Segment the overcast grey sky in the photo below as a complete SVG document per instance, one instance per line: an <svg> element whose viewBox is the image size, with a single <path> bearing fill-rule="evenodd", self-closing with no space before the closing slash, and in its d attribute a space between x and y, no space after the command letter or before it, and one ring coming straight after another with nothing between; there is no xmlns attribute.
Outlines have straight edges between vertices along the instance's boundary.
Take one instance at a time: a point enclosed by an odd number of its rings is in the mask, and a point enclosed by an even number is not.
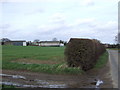
<svg viewBox="0 0 120 90"><path fill-rule="evenodd" d="M29 41L29 40L33 41L34 39L47 40L52 40L55 36L58 40L62 40L67 41L71 38L84 38L97 39L104 43L112 43L116 42L114 40L115 36L118 32L118 0L26 0L26 2L23 1L25 0L19 0L21 1L17 2L14 0L4 0L4 2L1 1L0 6L0 10L2 13L0 16L1 17L0 21L0 34L2 34L1 38L8 38L12 40L25 40Z"/></svg>

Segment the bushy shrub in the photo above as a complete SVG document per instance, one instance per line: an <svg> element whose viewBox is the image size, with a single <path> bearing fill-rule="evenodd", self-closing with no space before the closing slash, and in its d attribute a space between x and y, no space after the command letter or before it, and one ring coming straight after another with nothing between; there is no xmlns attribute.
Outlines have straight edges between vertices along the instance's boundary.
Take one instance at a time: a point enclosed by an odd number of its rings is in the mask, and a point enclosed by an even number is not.
<svg viewBox="0 0 120 90"><path fill-rule="evenodd" d="M66 47L65 52L66 60L69 67L79 67L83 70L85 71L90 69L95 65L96 61L101 54L105 51L105 48L98 40L84 39L71 38Z"/></svg>

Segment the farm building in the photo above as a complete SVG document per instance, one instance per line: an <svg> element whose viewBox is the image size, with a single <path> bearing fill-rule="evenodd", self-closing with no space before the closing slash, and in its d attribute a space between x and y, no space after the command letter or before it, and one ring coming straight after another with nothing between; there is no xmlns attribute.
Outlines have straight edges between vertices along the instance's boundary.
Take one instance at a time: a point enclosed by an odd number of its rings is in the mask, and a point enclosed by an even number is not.
<svg viewBox="0 0 120 90"><path fill-rule="evenodd" d="M22 46L26 46L26 41L8 41L3 43L5 44L3 45L9 45Z"/></svg>
<svg viewBox="0 0 120 90"><path fill-rule="evenodd" d="M60 46L60 41L41 41L39 44L39 46Z"/></svg>

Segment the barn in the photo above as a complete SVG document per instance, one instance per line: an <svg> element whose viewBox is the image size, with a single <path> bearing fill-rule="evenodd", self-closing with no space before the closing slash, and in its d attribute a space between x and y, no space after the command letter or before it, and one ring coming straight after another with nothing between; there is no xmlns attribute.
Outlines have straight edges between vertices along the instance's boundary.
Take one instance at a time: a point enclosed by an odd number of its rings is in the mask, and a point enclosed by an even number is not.
<svg viewBox="0 0 120 90"><path fill-rule="evenodd" d="M60 41L41 41L39 44L39 46L60 46Z"/></svg>
<svg viewBox="0 0 120 90"><path fill-rule="evenodd" d="M8 45L21 46L26 46L26 41L8 41L3 43L5 44L3 45Z"/></svg>

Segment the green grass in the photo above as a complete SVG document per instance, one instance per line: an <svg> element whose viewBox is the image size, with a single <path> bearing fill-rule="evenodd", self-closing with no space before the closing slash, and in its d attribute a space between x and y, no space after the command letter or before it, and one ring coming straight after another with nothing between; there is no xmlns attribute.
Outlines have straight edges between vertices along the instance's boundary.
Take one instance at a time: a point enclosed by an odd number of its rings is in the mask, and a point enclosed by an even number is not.
<svg viewBox="0 0 120 90"><path fill-rule="evenodd" d="M120 48L108 48L106 49L115 50L120 50Z"/></svg>
<svg viewBox="0 0 120 90"><path fill-rule="evenodd" d="M2 69L21 70L27 70L35 72L49 73L52 74L79 74L83 72L83 71L78 68L76 68L66 67L66 62L64 60L64 51L65 47L46 47L30 46L25 47L21 46L3 46L2 49L3 49L2 52ZM15 63L11 62L11 61L19 59L23 59L23 58L27 59L30 60L28 59L39 60L48 60L52 62L52 61L56 61L59 63L55 64L25 64L14 62ZM104 66L107 62L108 58L108 54L106 51L99 59L97 63L94 68L100 68Z"/></svg>
<svg viewBox="0 0 120 90"><path fill-rule="evenodd" d="M28 58L33 59L44 60L48 60L57 56L59 57L63 57L64 55L64 47L43 47L29 46L25 47L21 46L3 46L3 51L3 58L7 60L11 60L19 58ZM4 56L8 56L6 57L4 57Z"/></svg>
<svg viewBox="0 0 120 90"><path fill-rule="evenodd" d="M108 52L107 51L102 55L100 56L95 66L93 67L97 69L98 69L104 66L104 64L105 66L108 60Z"/></svg>
<svg viewBox="0 0 120 90"><path fill-rule="evenodd" d="M19 70L27 70L36 72L40 72L54 74L77 74L83 72L83 71L78 68L65 67L63 66L67 63L64 60L64 51L65 47L45 47L29 46L25 47L21 46L2 46L3 50L2 57L3 55L2 62L2 69L6 69ZM11 62L13 60L21 59L23 58L37 60L50 60L52 63L52 61L56 61L59 63L57 64L51 64L53 65L49 64L26 64ZM64 67L61 67L62 66Z"/></svg>

